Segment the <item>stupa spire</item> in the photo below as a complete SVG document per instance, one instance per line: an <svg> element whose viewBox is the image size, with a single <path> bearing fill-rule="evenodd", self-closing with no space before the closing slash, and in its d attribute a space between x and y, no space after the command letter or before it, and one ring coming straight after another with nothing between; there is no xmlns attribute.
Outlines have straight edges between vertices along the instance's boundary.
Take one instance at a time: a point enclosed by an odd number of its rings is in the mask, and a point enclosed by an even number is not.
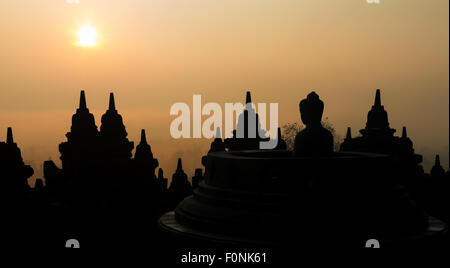
<svg viewBox="0 0 450 268"><path fill-rule="evenodd" d="M377 89L376 92L375 100L374 104L369 112L367 117L366 128L360 131L363 136L372 135L381 135L392 136L395 131L396 130L389 127L388 115L382 104L381 106L381 93L380 89Z"/></svg>
<svg viewBox="0 0 450 268"><path fill-rule="evenodd" d="M85 95L85 91L83 90L81 90L80 95L79 109L82 110L88 109L87 108Z"/></svg>
<svg viewBox="0 0 450 268"><path fill-rule="evenodd" d="M376 107L380 107L381 105L381 98L380 89L377 89L376 92L375 100L374 105Z"/></svg>
<svg viewBox="0 0 450 268"><path fill-rule="evenodd" d="M163 179L164 177L163 173L163 169L161 168L159 168L158 171L158 179Z"/></svg>
<svg viewBox="0 0 450 268"><path fill-rule="evenodd" d="M147 144L146 137L145 129L142 129L141 132L141 136L140 143L143 144Z"/></svg>
<svg viewBox="0 0 450 268"><path fill-rule="evenodd" d="M249 103L253 102L252 101L251 99L251 95L250 91L247 91L246 94L246 104Z"/></svg>
<svg viewBox="0 0 450 268"><path fill-rule="evenodd" d="M441 156L437 155L435 157L435 166L440 166L440 157Z"/></svg>
<svg viewBox="0 0 450 268"><path fill-rule="evenodd" d="M221 139L221 130L219 126L218 128L217 126L216 131L215 139Z"/></svg>
<svg viewBox="0 0 450 268"><path fill-rule="evenodd" d="M176 171L179 172L183 172L182 163L182 159L180 158L178 158L177 169Z"/></svg>
<svg viewBox="0 0 450 268"><path fill-rule="evenodd" d="M349 127L347 128L346 139L352 139L351 131L351 127Z"/></svg>
<svg viewBox="0 0 450 268"><path fill-rule="evenodd" d="M115 107L114 93L111 92L109 98L109 110L116 110Z"/></svg>
<svg viewBox="0 0 450 268"><path fill-rule="evenodd" d="M13 128L9 127L7 129L7 138L6 140L7 144L12 144L14 143L12 129Z"/></svg>
<svg viewBox="0 0 450 268"><path fill-rule="evenodd" d="M405 126L403 126L402 131L402 136L400 137L404 138L407 138L407 131Z"/></svg>
<svg viewBox="0 0 450 268"><path fill-rule="evenodd" d="M435 157L435 163L433 167L431 169L430 173L432 177L438 178L444 176L445 172L444 168L441 166L440 161L440 156L437 154Z"/></svg>

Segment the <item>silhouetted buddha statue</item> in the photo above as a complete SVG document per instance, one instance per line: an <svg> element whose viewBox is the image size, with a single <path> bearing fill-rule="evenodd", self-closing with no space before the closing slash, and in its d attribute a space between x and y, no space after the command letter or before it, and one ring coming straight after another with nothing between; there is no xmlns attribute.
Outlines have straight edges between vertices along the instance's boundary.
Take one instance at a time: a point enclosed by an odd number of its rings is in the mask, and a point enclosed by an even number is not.
<svg viewBox="0 0 450 268"><path fill-rule="evenodd" d="M307 126L296 135L294 153L295 156L311 156L329 154L333 152L333 136L330 131L322 126L321 121L324 108L324 105L315 92L311 92L306 99L302 100L299 105L302 122Z"/></svg>

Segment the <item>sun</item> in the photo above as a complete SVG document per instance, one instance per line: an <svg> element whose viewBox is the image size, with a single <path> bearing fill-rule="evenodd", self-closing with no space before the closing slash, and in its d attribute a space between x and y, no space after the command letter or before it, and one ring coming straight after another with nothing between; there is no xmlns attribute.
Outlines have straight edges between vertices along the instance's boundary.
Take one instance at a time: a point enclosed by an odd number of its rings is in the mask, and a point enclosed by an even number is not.
<svg viewBox="0 0 450 268"><path fill-rule="evenodd" d="M97 33L95 29L89 25L84 25L79 29L78 34L79 39L77 43L79 46L88 47L92 47L97 45Z"/></svg>

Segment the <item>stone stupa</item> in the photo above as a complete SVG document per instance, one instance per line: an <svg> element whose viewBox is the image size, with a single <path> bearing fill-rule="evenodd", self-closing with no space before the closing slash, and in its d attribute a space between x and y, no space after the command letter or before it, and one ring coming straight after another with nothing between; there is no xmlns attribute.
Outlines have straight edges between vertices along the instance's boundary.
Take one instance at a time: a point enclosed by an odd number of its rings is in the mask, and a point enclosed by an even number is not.
<svg viewBox="0 0 450 268"><path fill-rule="evenodd" d="M377 238L384 247L403 247L426 246L438 243L446 229L445 223L430 217L410 200L404 189L394 183L390 176L391 160L387 155L362 152L333 152L333 136L320 124L324 106L318 95L312 91L300 104L301 119L306 124L306 128L296 136L294 152L285 150L210 151L207 156L204 178L194 190L192 195L184 199L173 212L168 212L160 218L159 225L163 236L167 238L169 247L203 247L226 248L235 247L289 249L327 247L331 241L339 241L339 247L362 248L368 239ZM384 124L384 122L373 122L369 120L371 125Z"/></svg>

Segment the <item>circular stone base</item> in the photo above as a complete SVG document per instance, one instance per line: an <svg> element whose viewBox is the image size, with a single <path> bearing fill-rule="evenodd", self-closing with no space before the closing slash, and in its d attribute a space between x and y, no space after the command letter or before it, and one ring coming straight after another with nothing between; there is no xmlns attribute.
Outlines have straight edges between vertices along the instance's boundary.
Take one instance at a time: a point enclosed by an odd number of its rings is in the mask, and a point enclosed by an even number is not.
<svg viewBox="0 0 450 268"><path fill-rule="evenodd" d="M175 213L172 211L164 214L159 220L158 224L161 230L164 234L169 235L175 240L179 241L183 241L193 246L194 245L230 247L234 246L247 247L260 247L258 248L269 247L279 248L286 247L307 247L312 244L307 241L296 241L291 244L284 244L264 239L264 234L261 234L260 239L250 238L242 236L238 236L226 235L192 228L178 223L175 217ZM412 235L406 236L391 237L380 240L380 247L394 249L414 248L439 247L445 243L449 243L446 237L448 228L445 223L433 217L429 217L429 227L423 232ZM344 243L346 246L364 248L365 243L358 243L354 244ZM329 241L323 241L323 247L329 247ZM320 242L316 241L313 246L320 246ZM368 237L367 240L374 238Z"/></svg>

